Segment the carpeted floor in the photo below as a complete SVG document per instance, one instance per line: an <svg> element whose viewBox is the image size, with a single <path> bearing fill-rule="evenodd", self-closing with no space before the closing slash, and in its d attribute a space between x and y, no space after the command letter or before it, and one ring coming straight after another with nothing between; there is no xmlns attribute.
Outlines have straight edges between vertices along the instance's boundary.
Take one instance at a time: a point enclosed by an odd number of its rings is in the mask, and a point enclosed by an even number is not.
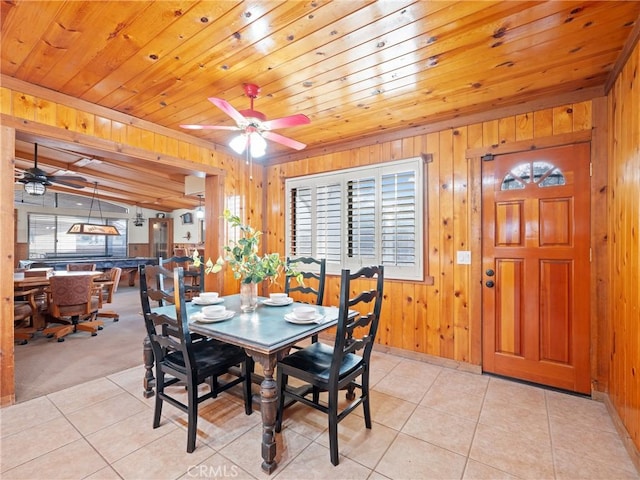
<svg viewBox="0 0 640 480"><path fill-rule="evenodd" d="M65 342L58 342L38 334L26 345L15 345L15 365L16 399L17 403L22 402L130 368L140 365L140 387L141 391L144 372L142 354L143 341L146 335L141 312L138 287L128 287L121 283L115 295L113 303L105 305L105 309L118 311L120 319L117 323L110 319L104 319L104 327L94 338L87 332L78 332L65 337Z"/></svg>

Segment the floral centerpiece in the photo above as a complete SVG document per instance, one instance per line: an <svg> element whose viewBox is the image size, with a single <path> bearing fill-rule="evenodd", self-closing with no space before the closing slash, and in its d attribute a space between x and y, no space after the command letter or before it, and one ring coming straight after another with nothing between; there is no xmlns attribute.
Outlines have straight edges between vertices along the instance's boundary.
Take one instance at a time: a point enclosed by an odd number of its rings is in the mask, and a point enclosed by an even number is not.
<svg viewBox="0 0 640 480"><path fill-rule="evenodd" d="M302 275L290 269L278 253L271 253L259 254L260 240L262 232L248 225L243 224L239 216L231 214L226 208L223 215L232 228L240 228L240 238L236 241L231 240L224 248L224 252L214 264L209 258L205 264L205 273L218 273L226 262L233 271L234 278L240 280L241 306L242 311L254 311L257 305L257 285L268 279L271 283L275 282L281 273L296 276L302 283ZM199 267L201 260L196 249L193 254L194 266Z"/></svg>

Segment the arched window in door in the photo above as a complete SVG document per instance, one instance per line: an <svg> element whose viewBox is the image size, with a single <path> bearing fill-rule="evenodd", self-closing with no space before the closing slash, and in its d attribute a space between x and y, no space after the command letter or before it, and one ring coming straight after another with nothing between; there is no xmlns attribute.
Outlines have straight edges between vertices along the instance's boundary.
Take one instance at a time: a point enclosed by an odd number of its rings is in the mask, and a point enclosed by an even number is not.
<svg viewBox="0 0 640 480"><path fill-rule="evenodd" d="M526 188L526 184L533 184L543 188L561 185L565 185L565 178L563 173L551 163L543 161L535 161L520 164L515 167L508 173L504 176L501 186L501 190L518 190Z"/></svg>

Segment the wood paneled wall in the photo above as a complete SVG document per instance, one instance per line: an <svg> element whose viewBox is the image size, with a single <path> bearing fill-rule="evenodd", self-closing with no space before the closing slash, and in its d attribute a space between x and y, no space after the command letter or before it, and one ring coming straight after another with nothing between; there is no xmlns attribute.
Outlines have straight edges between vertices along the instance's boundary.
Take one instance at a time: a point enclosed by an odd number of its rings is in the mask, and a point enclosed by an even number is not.
<svg viewBox="0 0 640 480"><path fill-rule="evenodd" d="M640 450L640 229L640 114L638 109L640 104L640 44L638 44L616 81L608 97L610 130L609 156L608 236L610 242L609 283L610 309L608 313L608 340L611 346L609 372L609 396L620 418L625 425L636 448ZM640 466L640 457L636 456L636 463Z"/></svg>
<svg viewBox="0 0 640 480"><path fill-rule="evenodd" d="M268 249L283 251L285 199L284 182L285 178L418 156L423 153L433 154L433 161L428 164L426 181L427 197L428 250L425 254L430 281L423 282L385 281L385 293L378 342L383 345L466 363L480 365L480 307L478 290L481 278L472 270L472 266L456 264L456 250L472 250L472 262L479 262L481 253L477 227L471 220L480 208L475 197L479 192L481 179L478 166L465 157L469 149L487 150L511 143L565 136L577 132L589 132L592 127L592 101L578 103L525 113L490 121L403 139L291 162L267 168L267 193L269 201L265 215L268 227ZM338 304L339 277L332 276L328 279L326 303Z"/></svg>

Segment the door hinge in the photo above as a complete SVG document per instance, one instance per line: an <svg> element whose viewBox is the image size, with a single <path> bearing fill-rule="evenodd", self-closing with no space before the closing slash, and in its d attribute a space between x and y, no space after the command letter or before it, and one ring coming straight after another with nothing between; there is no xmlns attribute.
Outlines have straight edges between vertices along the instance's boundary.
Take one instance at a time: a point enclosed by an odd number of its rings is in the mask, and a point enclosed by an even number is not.
<svg viewBox="0 0 640 480"><path fill-rule="evenodd" d="M589 260L591 264L592 261L592 249L590 246L589 253Z"/></svg>
<svg viewBox="0 0 640 480"><path fill-rule="evenodd" d="M590 173L590 177L592 177L593 173L593 165L591 161L589 165Z"/></svg>

